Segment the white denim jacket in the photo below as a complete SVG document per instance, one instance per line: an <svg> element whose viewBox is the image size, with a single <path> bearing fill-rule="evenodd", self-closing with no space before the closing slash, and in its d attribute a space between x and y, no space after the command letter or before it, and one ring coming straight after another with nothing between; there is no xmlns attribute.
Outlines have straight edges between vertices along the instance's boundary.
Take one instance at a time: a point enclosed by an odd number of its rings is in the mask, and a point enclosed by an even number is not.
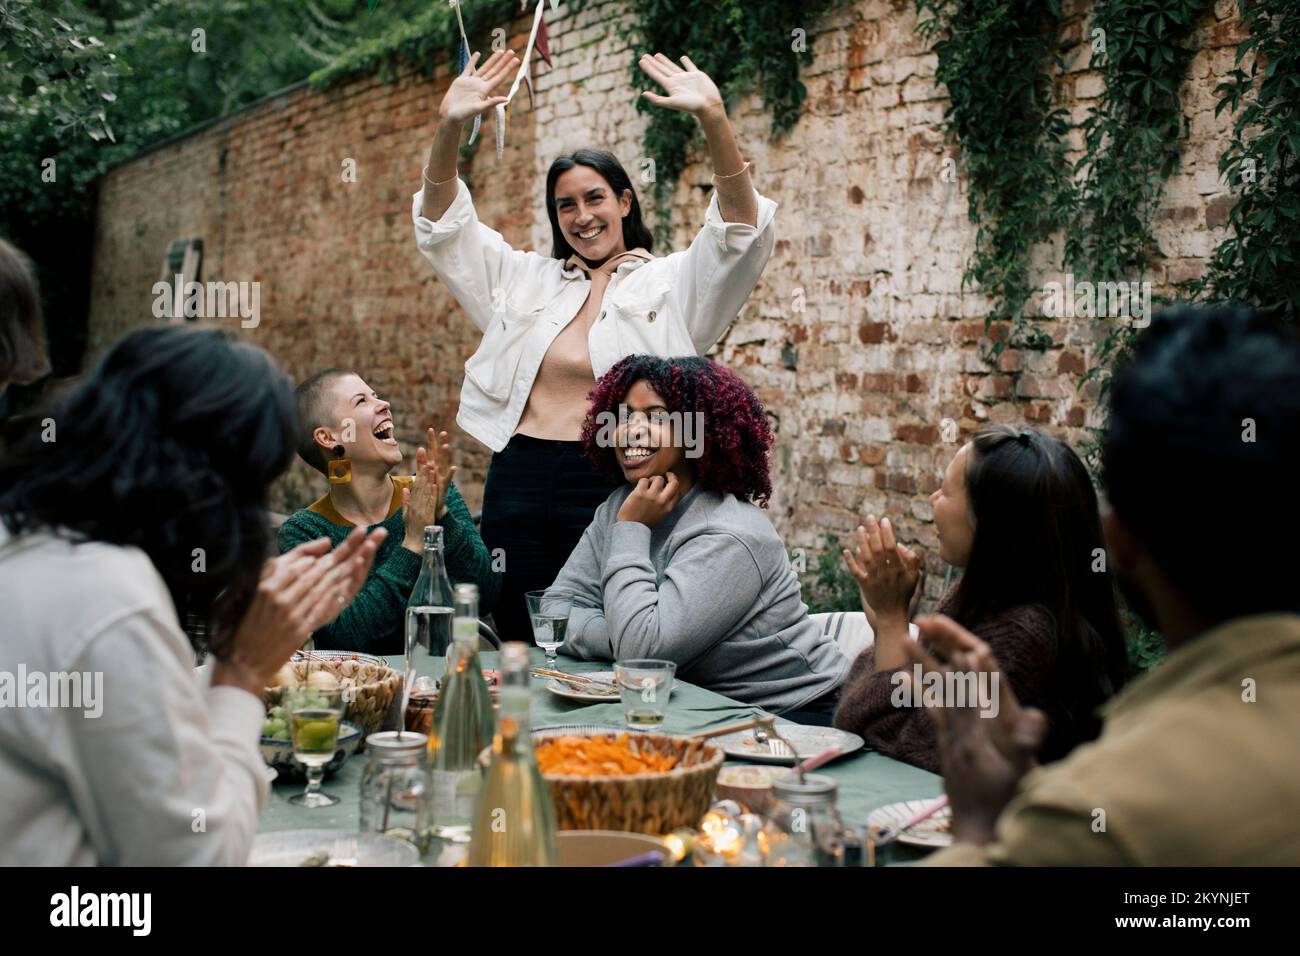
<svg viewBox="0 0 1300 956"><path fill-rule="evenodd" d="M560 259L513 249L499 233L479 221L467 185L460 179L456 198L437 223L422 216L423 190L414 194L412 210L417 246L484 336L466 365L457 425L495 451L503 450L518 425L543 358L555 337L576 317L587 297L590 281L580 269L566 269ZM617 265L588 338L592 368L597 379L628 354L651 354L666 357L704 354L732 323L758 281L775 244L773 224L777 203L756 193L758 208L757 227L722 221L715 192L702 227L688 249L646 262L631 259Z"/></svg>

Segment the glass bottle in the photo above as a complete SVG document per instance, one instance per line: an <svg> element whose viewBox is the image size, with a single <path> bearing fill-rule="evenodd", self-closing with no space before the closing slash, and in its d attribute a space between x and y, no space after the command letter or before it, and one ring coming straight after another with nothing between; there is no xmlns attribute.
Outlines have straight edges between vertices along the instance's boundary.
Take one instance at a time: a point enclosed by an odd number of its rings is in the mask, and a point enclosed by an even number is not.
<svg viewBox="0 0 1300 956"><path fill-rule="evenodd" d="M416 846L422 854L429 849L432 827L432 779L426 763L427 737L419 733L384 731L366 737L366 752L369 759L360 783L360 833L376 832L406 840Z"/></svg>
<svg viewBox="0 0 1300 956"><path fill-rule="evenodd" d="M804 781L800 783L796 774L773 781L773 799L761 839L764 866L797 866L838 867L844 865L844 828L836 808L837 784L834 779L824 775L804 774Z"/></svg>
<svg viewBox="0 0 1300 956"><path fill-rule="evenodd" d="M454 609L452 588L445 567L443 544L443 529L435 524L424 527L422 566L407 604L405 621L406 685L414 694L432 694L436 685L429 659L447 656L451 641L451 625Z"/></svg>
<svg viewBox="0 0 1300 956"><path fill-rule="evenodd" d="M477 655L478 631L478 588L472 584L456 585L454 640L434 712L428 751L434 786L434 836L459 843L468 841L482 779L479 757L492 743L494 719L491 697Z"/></svg>
<svg viewBox="0 0 1300 956"><path fill-rule="evenodd" d="M478 806L469 853L469 863L473 866L556 866L556 820L550 792L537 766L531 737L529 665L528 646L521 642L508 642L501 651L502 679L500 717L493 741L491 762Z"/></svg>

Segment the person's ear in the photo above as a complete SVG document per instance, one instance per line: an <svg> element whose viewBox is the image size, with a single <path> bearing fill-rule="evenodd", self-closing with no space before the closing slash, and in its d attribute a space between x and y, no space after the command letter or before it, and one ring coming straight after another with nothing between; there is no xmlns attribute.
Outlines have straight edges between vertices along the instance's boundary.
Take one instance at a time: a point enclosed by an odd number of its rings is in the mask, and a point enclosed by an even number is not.
<svg viewBox="0 0 1300 956"><path fill-rule="evenodd" d="M324 426L319 426L313 430L312 436L315 442L320 449L323 456L327 459L331 457L333 448L338 442L332 431Z"/></svg>
<svg viewBox="0 0 1300 956"><path fill-rule="evenodd" d="M620 207L622 217L626 218L630 213L632 206L632 191L629 189L624 189L620 199Z"/></svg>

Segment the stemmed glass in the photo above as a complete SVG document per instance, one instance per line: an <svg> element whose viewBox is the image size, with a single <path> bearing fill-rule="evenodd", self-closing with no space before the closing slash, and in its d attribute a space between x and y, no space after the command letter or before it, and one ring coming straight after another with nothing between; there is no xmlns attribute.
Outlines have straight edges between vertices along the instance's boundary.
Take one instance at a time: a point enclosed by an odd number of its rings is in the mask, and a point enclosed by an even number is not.
<svg viewBox="0 0 1300 956"><path fill-rule="evenodd" d="M546 667L554 667L556 663L556 651L564 642L574 597L563 590L549 589L529 592L525 595L531 620L535 642L546 652Z"/></svg>
<svg viewBox="0 0 1300 956"><path fill-rule="evenodd" d="M304 792L289 798L289 803L308 808L330 807L339 802L338 798L322 793L321 788L325 765L334 758L337 748L340 724L345 706L342 689L331 690L299 687L286 689L285 707L289 717L294 758L305 767L307 782Z"/></svg>

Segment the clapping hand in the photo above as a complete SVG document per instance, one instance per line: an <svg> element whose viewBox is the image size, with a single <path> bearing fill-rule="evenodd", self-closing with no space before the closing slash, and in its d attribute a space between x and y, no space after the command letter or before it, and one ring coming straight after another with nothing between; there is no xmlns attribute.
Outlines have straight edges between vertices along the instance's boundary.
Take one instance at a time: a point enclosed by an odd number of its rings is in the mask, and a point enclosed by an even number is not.
<svg viewBox="0 0 1300 956"><path fill-rule="evenodd" d="M364 584L377 551L388 531L378 527L369 533L358 527L332 551L326 537L307 542L265 564L255 593L231 641L212 648L218 662L213 674L213 685L226 684L242 687L258 695L288 658L310 638L313 632L333 620L350 602Z"/></svg>
<svg viewBox="0 0 1300 956"><path fill-rule="evenodd" d="M924 643L908 641L906 649L911 660L922 667L922 674L935 673L943 680L943 686L954 686L946 674L976 674L979 687L991 691L985 700L968 700L960 707L945 697L942 706L927 709L936 725L941 767L953 815L953 832L955 840L983 845L993 839L996 820L1014 794L1022 777L1037 764L1035 757L1047 733L1047 717L1037 709L1021 707L987 644L944 615L921 617L917 622Z"/></svg>
<svg viewBox="0 0 1300 956"><path fill-rule="evenodd" d="M858 584L864 611L873 630L877 630L878 614L903 615L910 620L922 596L924 574L919 557L907 547L896 541L891 524L887 518L877 521L874 515L868 515L864 525L858 527L856 552L845 549L842 557Z"/></svg>
<svg viewBox="0 0 1300 956"><path fill-rule="evenodd" d="M422 446L416 450L416 472L412 486L402 491L405 534L403 545L412 551L421 552L423 547L423 530L425 526L433 524L446 513L446 494L457 468L449 464L451 450L446 431L436 433L432 427L427 430L428 451Z"/></svg>

